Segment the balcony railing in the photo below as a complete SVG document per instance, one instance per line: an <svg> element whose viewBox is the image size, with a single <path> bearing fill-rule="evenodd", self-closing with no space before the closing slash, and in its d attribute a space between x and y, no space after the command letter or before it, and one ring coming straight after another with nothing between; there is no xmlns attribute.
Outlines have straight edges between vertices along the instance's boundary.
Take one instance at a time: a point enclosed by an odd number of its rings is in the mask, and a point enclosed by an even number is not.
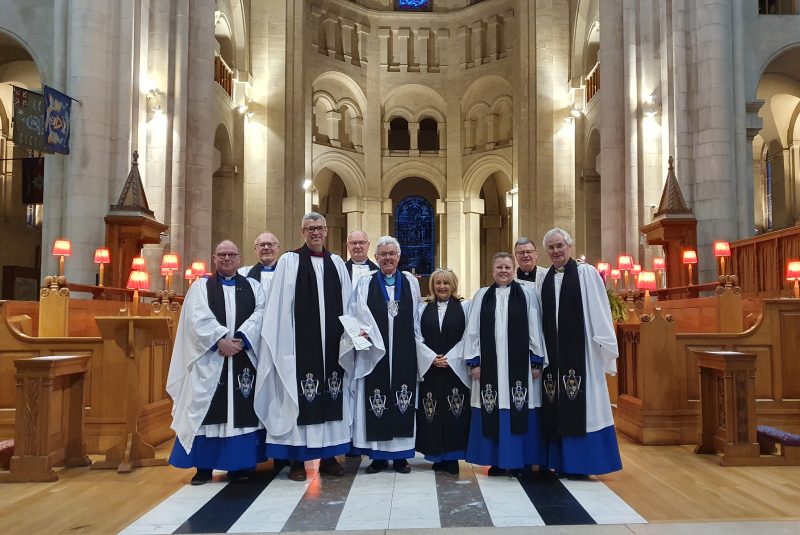
<svg viewBox="0 0 800 535"><path fill-rule="evenodd" d="M585 81L585 86L586 104L588 104L600 89L600 66L599 61L586 76Z"/></svg>
<svg viewBox="0 0 800 535"><path fill-rule="evenodd" d="M233 77L233 71L226 63L222 57L218 55L215 55L214 72L214 81L219 84L232 99Z"/></svg>

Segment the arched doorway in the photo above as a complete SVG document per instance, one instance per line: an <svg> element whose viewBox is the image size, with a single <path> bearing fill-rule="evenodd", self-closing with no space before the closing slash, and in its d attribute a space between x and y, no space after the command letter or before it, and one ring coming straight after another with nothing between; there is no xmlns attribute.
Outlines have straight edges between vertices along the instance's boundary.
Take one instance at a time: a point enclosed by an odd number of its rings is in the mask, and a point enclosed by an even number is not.
<svg viewBox="0 0 800 535"><path fill-rule="evenodd" d="M243 241L242 231L243 227L243 184L234 163L231 140L230 135L224 125L220 124L215 133L213 166L215 170L212 176L212 247L224 239L232 240L243 249L247 249Z"/></svg>
<svg viewBox="0 0 800 535"><path fill-rule="evenodd" d="M312 209L325 216L328 228L327 247L331 252L340 256L345 260L347 259L346 239L348 231L353 229L347 229L347 218L342 209L343 200L348 194L346 187L341 177L336 173L324 168L317 176L312 185Z"/></svg>
<svg viewBox="0 0 800 535"><path fill-rule="evenodd" d="M23 45L10 36L0 32L0 271L2 275L2 299L14 299L37 300L42 262L42 227L44 215L44 172L47 162L39 159L42 153L14 144L11 127L14 110L14 99L13 86L40 93L42 83L39 70L30 54Z"/></svg>
<svg viewBox="0 0 800 535"><path fill-rule="evenodd" d="M762 129L753 139L754 220L756 231L763 232L790 227L800 218L800 193L798 183L800 179L800 72L796 69L800 61L800 46L795 46L776 56L766 67L757 87L757 97L765 102L758 115L763 119Z"/></svg>
<svg viewBox="0 0 800 535"><path fill-rule="evenodd" d="M480 189L480 196L484 204L484 211L480 218L480 286L491 284L492 278L489 264L494 254L501 251L512 252L511 219L511 211L507 201L507 194L510 189L510 184L507 178L500 172L496 172L488 176Z"/></svg>
<svg viewBox="0 0 800 535"><path fill-rule="evenodd" d="M421 177L410 177L399 181L391 190L390 196L394 210L389 220L389 234L396 237L400 243L402 252L401 256L400 269L415 273L419 277L420 287L423 295L427 295L427 282L429 276L438 264L436 226L436 209L438 193L433 184Z"/></svg>
<svg viewBox="0 0 800 535"><path fill-rule="evenodd" d="M588 262L595 263L600 260L602 252L601 215L601 179L598 162L600 155L600 132L596 129L592 129L587 140L581 176L577 177L576 192L576 223L577 235L576 249L572 254L585 255Z"/></svg>

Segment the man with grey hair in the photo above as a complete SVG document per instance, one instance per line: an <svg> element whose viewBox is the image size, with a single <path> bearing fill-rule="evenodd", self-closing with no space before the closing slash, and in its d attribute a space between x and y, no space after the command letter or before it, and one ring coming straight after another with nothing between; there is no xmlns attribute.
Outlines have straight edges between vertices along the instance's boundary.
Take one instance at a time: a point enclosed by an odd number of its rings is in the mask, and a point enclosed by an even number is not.
<svg viewBox="0 0 800 535"><path fill-rule="evenodd" d="M373 460L365 472L372 475L386 468L392 459L394 471L405 474L411 471L407 459L415 456L415 411L419 379L428 369L436 356L435 352L425 346L419 330L420 290L416 278L409 273L397 271L401 251L399 242L391 236L383 236L377 241L375 256L379 270L359 279L349 313L365 326L363 335L371 340L372 346L358 353L354 375L356 399L353 433L354 452L367 455Z"/></svg>
<svg viewBox="0 0 800 535"><path fill-rule="evenodd" d="M514 253L517 266L516 275L516 279L521 282L527 282L532 283L538 287L546 274L547 269L537 266L538 253L535 245L528 237L521 237L514 243Z"/></svg>
<svg viewBox="0 0 800 535"><path fill-rule="evenodd" d="M340 341L344 330L338 317L343 315L351 297L351 283L342 259L324 248L327 231L326 219L315 211L303 215L300 229L305 242L301 248L283 255L278 262L266 306L261 336L263 340L255 403L257 413L267 428L267 455L277 459L289 459L291 463L289 478L296 481L306 481L305 460L321 459L319 471L328 475L343 476L344 470L335 457L350 451L351 402L347 385L353 370L353 352L347 348L340 354Z"/></svg>
<svg viewBox="0 0 800 535"><path fill-rule="evenodd" d="M213 469L227 470L229 480L246 479L259 461L264 461L264 431L254 411L252 389L256 376L262 318L265 298L256 281L237 274L240 261L239 248L232 242L226 239L217 245L213 258L216 274L198 280L187 289L176 334L166 388L174 403L172 428L177 435L169 463L180 468L196 467L197 471L191 481L192 486L211 481Z"/></svg>
<svg viewBox="0 0 800 535"><path fill-rule="evenodd" d="M543 245L552 263L541 285L542 319L545 344L549 361L542 371L542 394L541 425L547 451L540 466L574 478L586 478L590 474L604 474L622 469L605 375L615 375L618 349L604 282L594 267L571 257L573 239L564 229L554 228L545 234Z"/></svg>
<svg viewBox="0 0 800 535"><path fill-rule="evenodd" d="M254 247L258 262L251 266L243 266L239 268L238 273L247 277L252 278L260 283L266 294L274 274L276 265L281 252L279 239L272 232L266 231L261 233L255 238Z"/></svg>

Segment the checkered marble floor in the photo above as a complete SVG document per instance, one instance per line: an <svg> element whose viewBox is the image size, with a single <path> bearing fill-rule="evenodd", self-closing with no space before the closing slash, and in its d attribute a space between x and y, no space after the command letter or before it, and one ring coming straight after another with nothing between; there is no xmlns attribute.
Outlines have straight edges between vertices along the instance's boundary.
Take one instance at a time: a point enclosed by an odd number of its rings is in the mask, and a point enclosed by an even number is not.
<svg viewBox="0 0 800 535"><path fill-rule="evenodd" d="M288 480L286 467L277 475L268 469L259 471L256 477L247 482L227 483L224 473L216 474L213 482L200 486L186 485L123 530L123 534L216 533L245 533L462 527L515 527L561 525L624 524L647 523L642 517L599 480L573 481L564 479L533 477L520 479L509 477L487 477L485 468L462 462L459 475L433 472L429 463L420 458L410 460L412 468L411 474L396 474L392 469L376 474L366 475L367 458L345 458L346 476L337 478L318 474L317 463L306 462L308 481L301 483Z"/></svg>

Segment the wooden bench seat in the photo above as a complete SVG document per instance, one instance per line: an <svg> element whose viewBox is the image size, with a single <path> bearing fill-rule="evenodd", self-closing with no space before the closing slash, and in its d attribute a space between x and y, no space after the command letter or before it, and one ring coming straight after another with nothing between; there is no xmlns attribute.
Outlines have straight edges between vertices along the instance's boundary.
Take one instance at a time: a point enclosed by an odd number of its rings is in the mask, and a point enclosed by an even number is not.
<svg viewBox="0 0 800 535"><path fill-rule="evenodd" d="M769 426L757 426L757 442L758 440L761 455L773 455L783 460L782 464L789 465L800 465L800 435L791 433ZM777 452L776 443L781 445L779 456Z"/></svg>

